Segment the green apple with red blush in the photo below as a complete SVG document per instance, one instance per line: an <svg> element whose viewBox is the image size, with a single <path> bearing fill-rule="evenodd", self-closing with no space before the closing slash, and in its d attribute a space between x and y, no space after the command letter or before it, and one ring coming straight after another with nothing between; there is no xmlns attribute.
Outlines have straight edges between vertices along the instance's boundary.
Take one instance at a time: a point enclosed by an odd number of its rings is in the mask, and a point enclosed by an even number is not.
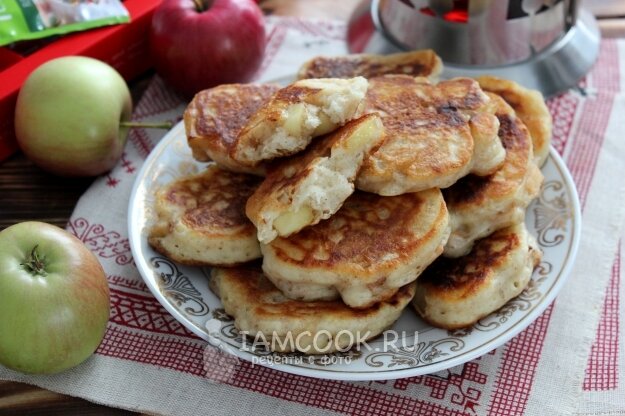
<svg viewBox="0 0 625 416"><path fill-rule="evenodd" d="M78 56L71 56L52 60L42 65L32 72L21 88L18 96L15 113L15 131L19 146L28 158L46 171L65 176L91 176L101 174L111 169L120 157L126 140L128 128L119 123L130 120L132 113L132 101L128 87L118 72L108 65L95 59Z"/></svg>
<svg viewBox="0 0 625 416"><path fill-rule="evenodd" d="M55 59L45 63L33 71L24 83L18 95L15 112L15 132L19 146L27 157L44 170L63 176L94 176L107 172L120 160L130 127L149 127L170 128L172 123L132 123L132 99L127 84L118 72L109 65L96 59L80 56L69 56Z"/></svg>
<svg viewBox="0 0 625 416"><path fill-rule="evenodd" d="M97 348L104 336L109 316L109 289L104 270L93 253L77 238L61 228L41 222L22 222L0 231L0 364L14 370L25 373L46 374L55 373L69 369L85 361Z"/></svg>

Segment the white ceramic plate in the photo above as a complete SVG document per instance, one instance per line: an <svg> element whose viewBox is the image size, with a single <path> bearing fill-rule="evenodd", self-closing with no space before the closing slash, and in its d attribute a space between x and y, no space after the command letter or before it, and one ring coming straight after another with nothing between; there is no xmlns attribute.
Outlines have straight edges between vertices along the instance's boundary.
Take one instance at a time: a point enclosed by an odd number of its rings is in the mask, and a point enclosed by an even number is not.
<svg viewBox="0 0 625 416"><path fill-rule="evenodd" d="M516 335L536 319L552 301L566 280L574 261L581 231L581 216L578 198L572 179L562 160L553 149L542 171L545 177L545 183L540 195L527 210L526 224L544 252L543 260L535 271L529 286L521 295L470 328L452 332L432 327L422 321L409 306L391 329L409 334L418 331L418 337L406 336L401 347L395 350L382 350L383 339L379 338L369 343L371 350L352 351L310 358L296 354L275 354L260 348L253 351L239 351L242 340L237 333L230 317L224 313L220 301L208 288L208 270L176 264L153 250L147 244L147 228L154 219L153 206L155 190L160 186L182 176L198 172L205 166L193 159L187 145L183 124L179 123L161 141L149 156L139 174L130 198L129 213L129 239L136 264L147 285L158 300L173 316L195 334L214 343L216 338L206 328L206 321L221 322L219 337L226 350L245 360L265 363L272 360L272 367L283 371L312 377L348 380L369 380L392 379L432 373L461 364L484 354L501 345Z"/></svg>

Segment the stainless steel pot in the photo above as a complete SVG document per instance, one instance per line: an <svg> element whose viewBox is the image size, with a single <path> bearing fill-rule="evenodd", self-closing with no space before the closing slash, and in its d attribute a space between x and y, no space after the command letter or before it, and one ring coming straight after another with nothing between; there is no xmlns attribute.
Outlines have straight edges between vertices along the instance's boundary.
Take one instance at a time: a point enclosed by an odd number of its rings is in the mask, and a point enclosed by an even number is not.
<svg viewBox="0 0 625 416"><path fill-rule="evenodd" d="M513 79L529 87L539 89L546 95L552 95L571 87L589 70L598 55L599 33L593 17L588 13L580 9L577 0L371 0L363 2L350 21L348 33L348 43L353 52L387 53L395 51L431 48L439 54L445 63L444 76L491 74Z"/></svg>

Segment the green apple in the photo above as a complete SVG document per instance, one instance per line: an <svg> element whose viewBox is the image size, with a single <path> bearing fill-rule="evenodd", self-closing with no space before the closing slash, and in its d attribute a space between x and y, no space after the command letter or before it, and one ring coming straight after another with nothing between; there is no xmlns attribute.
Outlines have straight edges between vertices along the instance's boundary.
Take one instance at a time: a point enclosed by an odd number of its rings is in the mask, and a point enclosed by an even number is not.
<svg viewBox="0 0 625 416"><path fill-rule="evenodd" d="M132 105L130 92L124 80L115 69L103 62L87 57L71 56L54 59L42 65L32 72L21 88L18 96L15 113L15 132L19 145L28 158L46 171L65 176L92 176L104 173L112 168L120 157L127 137L128 127L119 124L131 119Z"/></svg>
<svg viewBox="0 0 625 416"><path fill-rule="evenodd" d="M22 222L9 227L0 232L0 365L25 373L55 373L75 366L87 359L97 348L104 336L109 316L109 289L104 270L95 256L79 239L62 229L49 224L38 222Z"/></svg>

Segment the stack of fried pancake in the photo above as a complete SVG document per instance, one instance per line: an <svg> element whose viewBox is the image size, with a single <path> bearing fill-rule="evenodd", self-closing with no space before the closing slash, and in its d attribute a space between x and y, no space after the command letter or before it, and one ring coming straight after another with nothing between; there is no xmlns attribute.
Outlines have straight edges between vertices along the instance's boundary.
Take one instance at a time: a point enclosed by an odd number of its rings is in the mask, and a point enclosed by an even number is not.
<svg viewBox="0 0 625 416"><path fill-rule="evenodd" d="M391 325L411 301L418 314L434 326L450 329L468 326L504 305L524 289L542 255L524 224L525 210L539 192L543 179L539 166L547 157L551 133L551 119L541 95L512 82L491 77L454 79L436 82L442 67L440 59L431 50L384 56L356 55L329 58L319 57L305 63L298 73L299 80L285 87L267 84L227 84L198 93L185 112L184 119L189 145L197 161L211 161L203 172L174 181L158 191L156 198L157 223L150 230L149 242L155 250L183 264L212 266L210 285L239 330L268 339L287 336L300 337L299 345L270 344L275 350L320 353L348 347L353 340L375 337Z"/></svg>

